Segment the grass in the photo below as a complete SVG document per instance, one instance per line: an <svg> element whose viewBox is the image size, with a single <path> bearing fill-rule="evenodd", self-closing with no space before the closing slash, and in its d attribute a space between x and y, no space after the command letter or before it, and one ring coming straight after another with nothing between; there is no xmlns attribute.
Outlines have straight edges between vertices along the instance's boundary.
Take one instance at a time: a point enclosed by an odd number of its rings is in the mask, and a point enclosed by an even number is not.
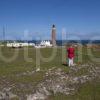
<svg viewBox="0 0 100 100"><path fill-rule="evenodd" d="M66 48L63 48L63 51L61 47L58 47L55 56L51 61L47 62L43 62L43 60L41 60L40 65L41 71L36 73L33 75L17 77L16 74L20 74L28 71L32 71L36 69L36 49L31 47L29 47L28 50L28 59L30 59L31 57L32 61L30 62L28 62L24 59L24 55L27 54L27 48L19 48L18 50L18 54L16 58L11 62L7 62L3 61L2 57L0 56L0 81L4 80L9 81L10 84L14 84L13 83L17 85L22 84L32 84L34 88L35 85L36 87L36 84L43 80L43 77L46 71L51 68L55 67L57 68L61 68L68 72L69 68L62 63L66 63ZM88 83L81 87L77 94L73 96L66 96L62 94L58 94L49 98L52 100L100 100L100 96L99 95L100 91L99 87L100 88L99 82L92 82L93 83ZM88 54L87 49L88 48L84 47L83 46L82 51L80 54L82 57L82 62L79 62L78 59L78 53L76 49L75 55L76 53L75 62L76 64L80 64L85 63L92 62ZM1 55L2 55L8 59L10 59L14 54L17 49L4 47L0 47L0 49ZM41 53L42 56L46 58L50 57L53 51L53 49L51 48L43 48L45 49L40 49ZM99 58L100 56L100 52L95 50L91 50L93 54L96 58ZM31 93L32 89L30 91L29 87L26 91L26 89L20 90L18 87L17 91L15 88L14 92L15 92L19 91L20 93L24 91L24 92L28 92ZM94 91L93 89L94 83L96 84L95 87L96 99L93 99L92 94ZM79 75L81 74L81 70L78 74ZM0 88L2 85L3 84L0 84ZM95 63L94 61L93 63ZM82 72L84 72L83 70ZM62 56L63 55L65 56Z"/></svg>

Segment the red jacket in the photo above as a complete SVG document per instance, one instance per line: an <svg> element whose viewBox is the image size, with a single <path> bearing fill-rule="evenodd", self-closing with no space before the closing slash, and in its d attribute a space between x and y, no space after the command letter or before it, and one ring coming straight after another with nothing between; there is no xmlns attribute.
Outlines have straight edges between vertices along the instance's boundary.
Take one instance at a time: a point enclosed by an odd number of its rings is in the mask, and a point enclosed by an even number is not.
<svg viewBox="0 0 100 100"><path fill-rule="evenodd" d="M68 54L68 58L72 59L72 57L73 59L75 55L74 54L74 50L75 52L74 48L68 48L67 50Z"/></svg>

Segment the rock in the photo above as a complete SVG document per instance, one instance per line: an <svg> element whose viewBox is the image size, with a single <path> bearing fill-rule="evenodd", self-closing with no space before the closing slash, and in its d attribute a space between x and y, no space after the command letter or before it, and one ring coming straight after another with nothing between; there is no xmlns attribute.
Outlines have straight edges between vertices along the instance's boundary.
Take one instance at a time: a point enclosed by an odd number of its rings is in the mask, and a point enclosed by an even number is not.
<svg viewBox="0 0 100 100"><path fill-rule="evenodd" d="M10 92L0 92L0 100L10 100L14 98L17 98L18 96Z"/></svg>
<svg viewBox="0 0 100 100"><path fill-rule="evenodd" d="M38 68L37 67L36 72L39 72L40 70L40 68Z"/></svg>
<svg viewBox="0 0 100 100"><path fill-rule="evenodd" d="M90 64L90 67L89 64L85 64L83 65L80 67L81 66L76 67L78 66L71 67L69 74L64 72L61 68L55 69L51 70L53 69L48 70L45 75L45 80L42 81L44 82L39 83L37 86L35 91L37 92L33 93L35 94L29 95L27 100L45 100L50 95L58 93L62 93L66 95L70 95L68 94L72 95L75 94L79 87L81 85L96 78L97 74L97 72L100 72L100 68L96 67L92 65L92 69ZM84 75L78 76L71 75L71 74L76 73L81 69L83 69L83 68L87 70L88 70L88 74ZM94 69L95 67L95 71Z"/></svg>
<svg viewBox="0 0 100 100"><path fill-rule="evenodd" d="M90 63L86 64L85 64L77 66L70 67L69 73L68 71L67 73L60 68L56 68L56 67L50 69L45 73L44 78L41 82L36 85L34 89L32 84L25 84L21 83L16 85L17 84L11 84L4 79L1 84L6 83L1 89L0 96L0 100L9 100L13 98L15 98L19 96L21 99L19 100L26 100L26 97L27 99L28 100L47 100L49 96L53 94L54 96L57 93L61 93L67 95L71 95L75 94L80 87L81 85L85 83L93 80L97 78L98 76L100 79L100 67L94 64L88 64ZM11 88L23 89L23 88L27 90L27 88L31 88L29 89L33 90L32 94L30 94L18 93L17 95L13 94L11 90L13 89ZM34 71L27 71L23 73L22 73L15 75L19 77L24 76L33 75L36 71L32 70ZM82 70L86 70L86 73L77 75L77 73L81 71ZM9 87L7 88L3 88L5 87ZM39 71L38 69L37 71ZM7 83L7 86L6 85ZM26 96L27 94L27 97Z"/></svg>
<svg viewBox="0 0 100 100"><path fill-rule="evenodd" d="M45 100L46 98L46 96L44 94L37 92L35 94L31 95L30 94L27 98L27 100Z"/></svg>

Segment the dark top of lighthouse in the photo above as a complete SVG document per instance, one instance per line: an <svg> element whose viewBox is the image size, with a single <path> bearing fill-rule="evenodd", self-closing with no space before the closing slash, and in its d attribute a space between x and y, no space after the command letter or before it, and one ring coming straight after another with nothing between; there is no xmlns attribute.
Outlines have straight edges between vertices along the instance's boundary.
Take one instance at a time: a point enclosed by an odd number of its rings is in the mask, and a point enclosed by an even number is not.
<svg viewBox="0 0 100 100"><path fill-rule="evenodd" d="M53 24L52 28L55 28L55 25Z"/></svg>

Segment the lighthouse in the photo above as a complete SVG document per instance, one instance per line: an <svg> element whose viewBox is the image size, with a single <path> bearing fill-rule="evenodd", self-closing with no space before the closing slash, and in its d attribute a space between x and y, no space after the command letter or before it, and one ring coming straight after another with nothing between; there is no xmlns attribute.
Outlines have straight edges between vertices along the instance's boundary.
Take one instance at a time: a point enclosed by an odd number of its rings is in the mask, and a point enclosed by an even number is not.
<svg viewBox="0 0 100 100"><path fill-rule="evenodd" d="M56 45L56 28L54 24L52 27L52 46L55 47Z"/></svg>

